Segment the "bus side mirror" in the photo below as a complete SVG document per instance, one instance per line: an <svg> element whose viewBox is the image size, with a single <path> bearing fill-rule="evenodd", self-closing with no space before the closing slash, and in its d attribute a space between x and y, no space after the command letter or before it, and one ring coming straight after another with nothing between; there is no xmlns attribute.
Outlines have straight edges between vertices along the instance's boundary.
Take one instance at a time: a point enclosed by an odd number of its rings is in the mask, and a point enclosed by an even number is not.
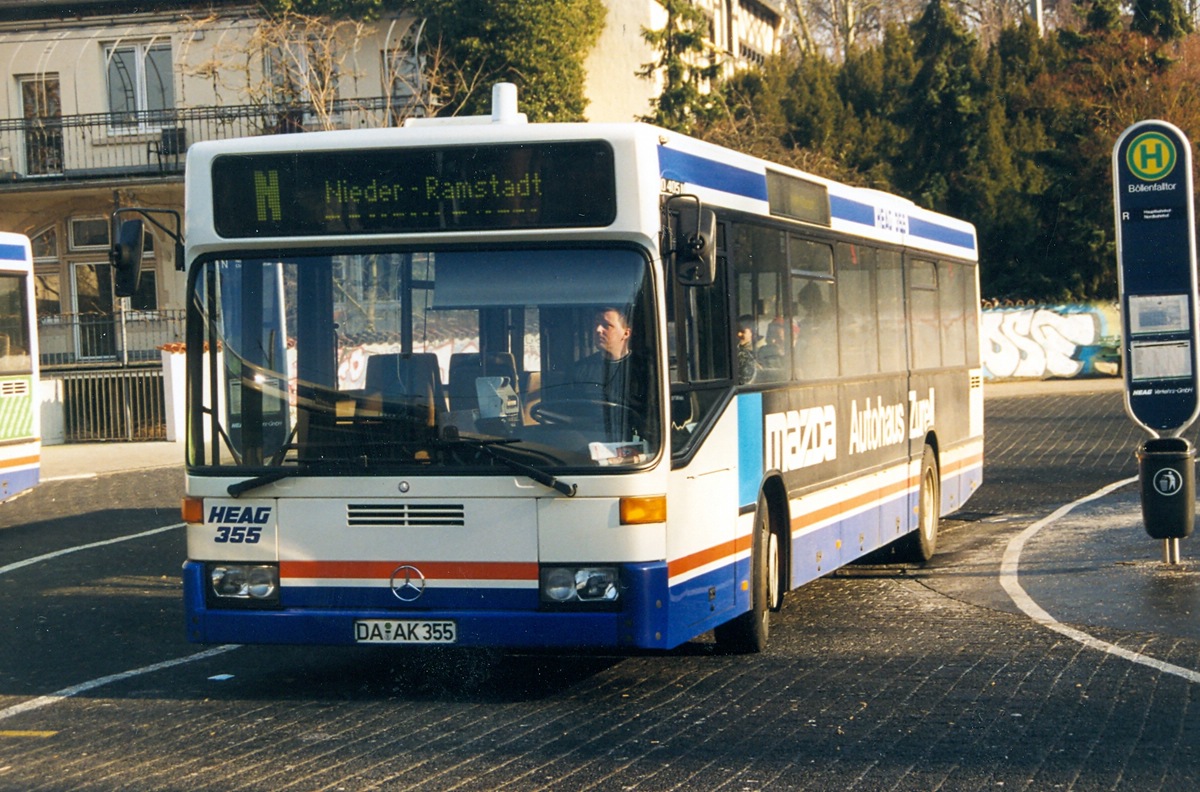
<svg viewBox="0 0 1200 792"><path fill-rule="evenodd" d="M708 286L714 283L716 272L716 244L717 226L715 213L710 209L704 208L696 196L684 195L672 200L689 199L695 201L695 208L687 207L681 209L675 221L671 254L677 282L685 286Z"/></svg>
<svg viewBox="0 0 1200 792"><path fill-rule="evenodd" d="M117 297L129 297L137 292L144 249L144 226L141 220L125 220L120 224L115 243L109 254L114 273L114 289Z"/></svg>

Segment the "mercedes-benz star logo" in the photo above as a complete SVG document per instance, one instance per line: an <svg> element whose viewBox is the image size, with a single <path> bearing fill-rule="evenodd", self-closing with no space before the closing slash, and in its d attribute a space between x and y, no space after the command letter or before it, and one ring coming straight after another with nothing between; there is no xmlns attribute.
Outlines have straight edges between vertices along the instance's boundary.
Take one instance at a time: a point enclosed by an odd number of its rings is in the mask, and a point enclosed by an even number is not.
<svg viewBox="0 0 1200 792"><path fill-rule="evenodd" d="M399 600L406 602L412 602L420 598L424 592L426 583L425 577L418 568L410 565L403 565L394 570L390 581L392 592Z"/></svg>

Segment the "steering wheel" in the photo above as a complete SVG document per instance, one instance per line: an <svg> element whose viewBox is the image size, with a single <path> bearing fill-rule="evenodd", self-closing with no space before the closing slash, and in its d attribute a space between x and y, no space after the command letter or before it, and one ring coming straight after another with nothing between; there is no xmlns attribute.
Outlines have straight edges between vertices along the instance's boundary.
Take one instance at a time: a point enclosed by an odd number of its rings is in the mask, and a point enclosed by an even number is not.
<svg viewBox="0 0 1200 792"><path fill-rule="evenodd" d="M595 420L607 412L619 413L621 423L627 425L640 425L642 417L640 412L626 405L600 399L578 398L565 399L556 400L548 404L544 401L538 402L530 408L530 417L541 425L552 426L571 426L581 423Z"/></svg>

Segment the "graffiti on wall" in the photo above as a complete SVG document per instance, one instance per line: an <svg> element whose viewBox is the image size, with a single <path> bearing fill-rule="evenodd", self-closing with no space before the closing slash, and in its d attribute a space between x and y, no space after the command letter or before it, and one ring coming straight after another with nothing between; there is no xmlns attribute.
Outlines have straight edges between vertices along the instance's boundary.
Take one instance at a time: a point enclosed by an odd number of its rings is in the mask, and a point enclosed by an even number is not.
<svg viewBox="0 0 1200 792"><path fill-rule="evenodd" d="M985 377L993 379L1020 378L1062 378L1116 376L1120 373L1120 319L1115 305L1071 305L1067 306L1028 306L985 309L982 314L982 337Z"/></svg>

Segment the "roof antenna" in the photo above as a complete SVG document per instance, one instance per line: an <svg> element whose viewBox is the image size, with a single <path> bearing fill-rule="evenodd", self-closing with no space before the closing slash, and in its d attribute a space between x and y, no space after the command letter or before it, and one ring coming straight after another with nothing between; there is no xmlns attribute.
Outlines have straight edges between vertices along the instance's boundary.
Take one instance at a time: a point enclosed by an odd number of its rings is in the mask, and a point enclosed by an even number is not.
<svg viewBox="0 0 1200 792"><path fill-rule="evenodd" d="M502 82L494 85L492 91L492 114L491 119L492 123L510 124L519 123L527 123L527 118L525 114L518 112L517 93L517 87L514 83Z"/></svg>

